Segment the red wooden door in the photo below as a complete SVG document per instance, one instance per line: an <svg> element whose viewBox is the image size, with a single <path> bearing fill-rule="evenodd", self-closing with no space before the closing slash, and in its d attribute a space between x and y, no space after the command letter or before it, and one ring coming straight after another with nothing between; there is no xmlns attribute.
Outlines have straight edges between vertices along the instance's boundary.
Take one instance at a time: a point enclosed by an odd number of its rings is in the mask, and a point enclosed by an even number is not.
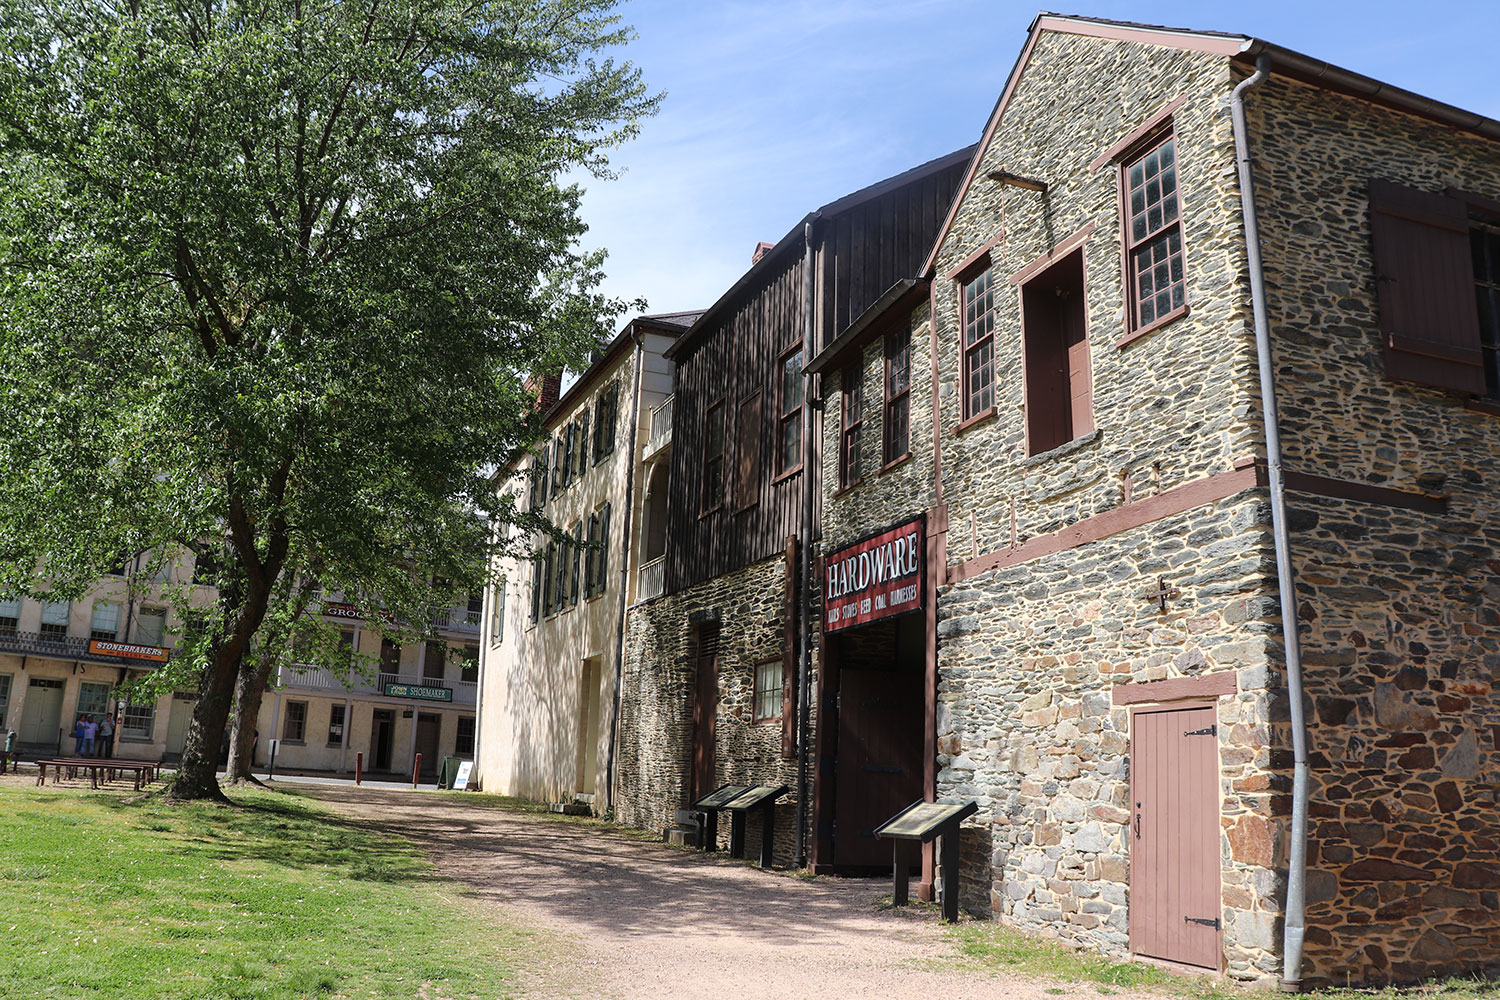
<svg viewBox="0 0 1500 1000"><path fill-rule="evenodd" d="M1219 968L1221 951L1220 919L1219 782L1215 708L1201 707L1135 712L1132 763L1132 811L1129 924L1132 950L1138 954L1213 969Z"/></svg>
<svg viewBox="0 0 1500 1000"><path fill-rule="evenodd" d="M718 627L706 628L700 633L695 690L693 702L693 738L692 789L688 801L693 801L716 789L715 748L716 721L718 697L717 670L717 655L719 636Z"/></svg>
<svg viewBox="0 0 1500 1000"><path fill-rule="evenodd" d="M872 830L923 795L922 776L923 716L922 673L921 669L869 670L845 668L840 673L833 863L839 866L891 867L892 844L875 838Z"/></svg>

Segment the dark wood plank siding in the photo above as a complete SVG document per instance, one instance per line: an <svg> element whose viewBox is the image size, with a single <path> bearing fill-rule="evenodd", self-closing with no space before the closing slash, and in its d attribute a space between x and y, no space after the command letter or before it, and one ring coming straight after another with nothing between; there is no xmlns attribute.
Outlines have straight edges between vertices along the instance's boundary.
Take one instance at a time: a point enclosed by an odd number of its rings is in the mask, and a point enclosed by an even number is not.
<svg viewBox="0 0 1500 1000"><path fill-rule="evenodd" d="M821 467L816 449L821 439L817 412L811 441L804 441L803 472L778 479L777 430L781 407L776 366L782 354L803 336L803 255L798 247L764 261L766 274L743 289L676 360L666 588L669 593L781 553L789 536L802 537L802 476ZM913 277L922 264L966 165L962 161L818 219L815 230L815 345L804 345L804 361L826 345L900 279ZM703 438L706 408L722 400L727 405L726 442L758 437L760 482L756 502L744 507L736 475L742 464L732 446L727 459L732 500L716 512L702 515ZM741 400L761 389L760 434L747 436L739 426Z"/></svg>

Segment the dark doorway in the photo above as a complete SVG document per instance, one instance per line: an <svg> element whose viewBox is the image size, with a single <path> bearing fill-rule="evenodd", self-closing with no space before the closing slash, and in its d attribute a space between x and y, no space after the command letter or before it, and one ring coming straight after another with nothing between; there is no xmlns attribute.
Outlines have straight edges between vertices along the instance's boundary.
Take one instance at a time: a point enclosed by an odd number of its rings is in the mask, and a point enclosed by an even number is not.
<svg viewBox="0 0 1500 1000"><path fill-rule="evenodd" d="M874 838L873 829L906 806L923 797L924 692L925 660L922 642L924 618L913 615L860 627L832 640L838 644L838 717L835 769L833 864L840 870L891 870L891 843Z"/></svg>
<svg viewBox="0 0 1500 1000"><path fill-rule="evenodd" d="M1131 769L1133 810L1131 843L1129 928L1132 950L1138 954L1213 969L1220 967L1220 884L1219 771L1214 706L1138 711L1134 713Z"/></svg>
<svg viewBox="0 0 1500 1000"><path fill-rule="evenodd" d="M1058 447L1093 430L1090 370L1082 250L1071 253L1027 283L1022 289L1028 453L1037 454Z"/></svg>
<svg viewBox="0 0 1500 1000"><path fill-rule="evenodd" d="M697 673L693 703L693 749L691 802L717 788L715 762L715 741L718 698L717 657L719 642L719 626L715 624L700 627L698 642Z"/></svg>
<svg viewBox="0 0 1500 1000"><path fill-rule="evenodd" d="M416 752L421 755L420 776L425 780L430 779L435 780L439 769L439 754L441 722L441 716L418 713L416 720Z"/></svg>
<svg viewBox="0 0 1500 1000"><path fill-rule="evenodd" d="M372 747L373 753L372 770L387 771L391 770L395 722L393 710L374 710L372 728Z"/></svg>

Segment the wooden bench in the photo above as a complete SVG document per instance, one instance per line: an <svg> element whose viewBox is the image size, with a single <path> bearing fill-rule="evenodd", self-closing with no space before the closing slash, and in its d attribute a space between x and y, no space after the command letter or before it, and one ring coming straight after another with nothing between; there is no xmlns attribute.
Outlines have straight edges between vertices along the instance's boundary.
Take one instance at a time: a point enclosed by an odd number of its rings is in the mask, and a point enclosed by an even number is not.
<svg viewBox="0 0 1500 1000"><path fill-rule="evenodd" d="M76 757L40 759L36 762L39 770L36 784L40 786L45 784L47 768L51 766L54 770L54 782L76 777L79 771L89 771L91 788L98 789L101 773L106 783L114 780L119 772L131 772L135 789L139 790L143 784L154 781L157 773L157 764L152 762Z"/></svg>

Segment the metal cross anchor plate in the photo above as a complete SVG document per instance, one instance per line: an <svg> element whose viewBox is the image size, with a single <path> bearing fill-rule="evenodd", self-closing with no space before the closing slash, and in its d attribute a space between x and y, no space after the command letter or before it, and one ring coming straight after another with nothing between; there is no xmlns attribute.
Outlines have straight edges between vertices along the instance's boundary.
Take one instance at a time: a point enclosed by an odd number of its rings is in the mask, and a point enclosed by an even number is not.
<svg viewBox="0 0 1500 1000"><path fill-rule="evenodd" d="M1180 590L1175 587L1168 587L1163 577L1159 577L1157 590L1144 595L1146 599L1158 601L1162 612L1167 611L1167 600L1180 595Z"/></svg>

